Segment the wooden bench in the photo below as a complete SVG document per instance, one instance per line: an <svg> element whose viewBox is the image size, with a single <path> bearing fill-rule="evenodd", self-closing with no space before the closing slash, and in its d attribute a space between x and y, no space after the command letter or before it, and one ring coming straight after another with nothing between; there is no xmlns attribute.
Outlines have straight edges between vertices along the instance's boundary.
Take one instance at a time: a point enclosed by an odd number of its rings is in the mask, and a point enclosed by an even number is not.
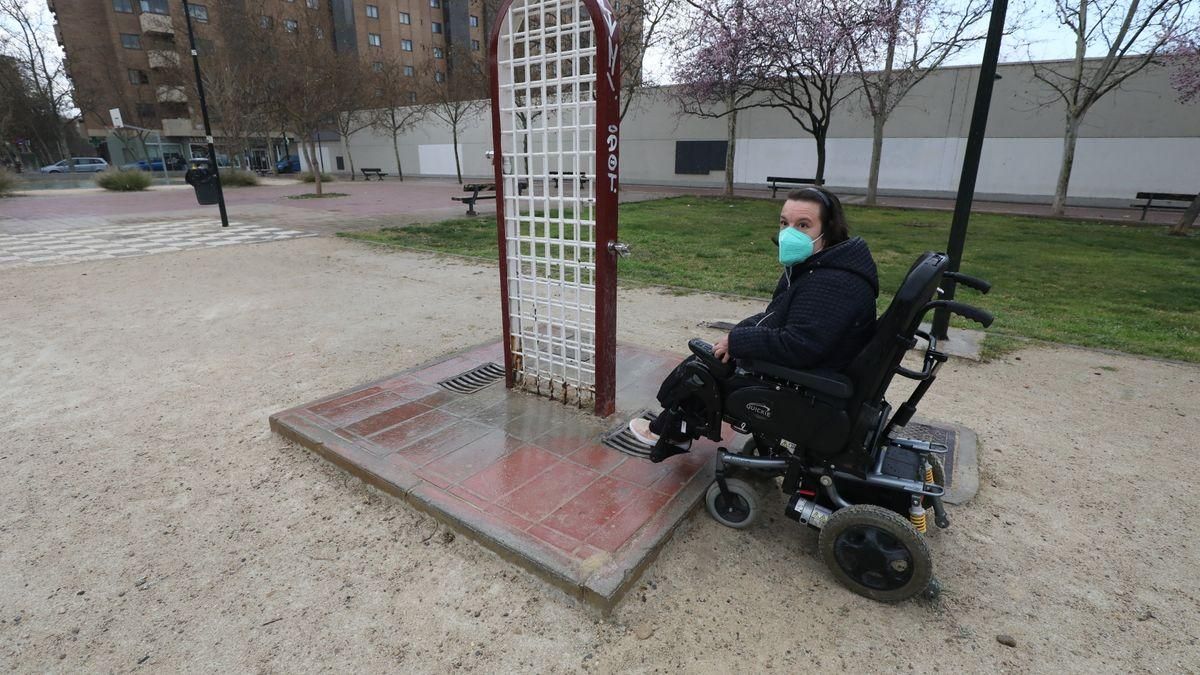
<svg viewBox="0 0 1200 675"><path fill-rule="evenodd" d="M364 180L370 181L372 175L373 176L377 177L379 181L382 181L384 176L389 175L383 172L378 168L362 168L360 170L364 177Z"/></svg>
<svg viewBox="0 0 1200 675"><path fill-rule="evenodd" d="M463 191L473 193L469 196L455 197L451 197L452 200L461 202L467 205L467 210L466 215L472 216L477 214L474 208L476 202L480 200L489 200L496 199L496 187L495 183L475 183L463 185ZM519 193L523 194L528 186L528 181L521 181L518 183Z"/></svg>
<svg viewBox="0 0 1200 675"><path fill-rule="evenodd" d="M559 176L565 179L570 179L575 178L576 174L572 172L567 172L549 171L548 173L550 176L549 181L552 187L557 188L559 185ZM580 187L586 186L588 182L587 174L581 171L577 173Z"/></svg>
<svg viewBox="0 0 1200 675"><path fill-rule="evenodd" d="M1138 207L1142 208L1140 220L1145 220L1147 210L1151 208L1167 210L1186 210L1192 201L1196 199L1198 195L1192 194L1169 193L1149 192L1137 192L1136 199L1141 200L1145 200L1144 203L1136 203L1129 205L1132 207ZM1185 202L1185 205L1153 205L1154 200L1162 201L1177 202Z"/></svg>
<svg viewBox="0 0 1200 675"><path fill-rule="evenodd" d="M777 190L782 186L795 185L802 185L813 186L822 185L824 181L818 181L814 178L771 177L767 177L772 193L772 198L775 198Z"/></svg>

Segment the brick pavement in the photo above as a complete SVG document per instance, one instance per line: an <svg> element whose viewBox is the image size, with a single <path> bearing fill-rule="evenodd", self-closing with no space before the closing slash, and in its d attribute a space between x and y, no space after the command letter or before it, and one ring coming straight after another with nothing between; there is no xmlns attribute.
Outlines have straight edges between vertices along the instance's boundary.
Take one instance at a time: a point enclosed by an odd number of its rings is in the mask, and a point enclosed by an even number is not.
<svg viewBox="0 0 1200 675"><path fill-rule="evenodd" d="M623 344L618 346L618 404L622 411L604 421L545 398L506 389L500 381L474 394L461 394L438 387L436 383L487 362L503 362L498 342L270 416L271 427L367 481L443 519L571 593L602 607L610 607L637 578L683 517L698 504L711 481L715 444L704 439L693 444L692 452L658 464L600 445L600 435L652 404L658 383L682 356Z"/></svg>
<svg viewBox="0 0 1200 675"><path fill-rule="evenodd" d="M316 235L302 231L231 221L229 227L222 227L219 220L202 218L159 221L120 225L107 224L81 229L53 230L16 234L0 234L0 269L42 265L54 265L93 260L107 260L230 245L275 241Z"/></svg>

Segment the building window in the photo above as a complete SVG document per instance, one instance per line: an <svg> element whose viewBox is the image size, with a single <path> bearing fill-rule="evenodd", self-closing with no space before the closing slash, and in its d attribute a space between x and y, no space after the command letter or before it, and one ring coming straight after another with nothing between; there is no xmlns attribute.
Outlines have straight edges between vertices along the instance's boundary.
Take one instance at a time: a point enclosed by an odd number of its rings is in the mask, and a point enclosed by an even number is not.
<svg viewBox="0 0 1200 675"><path fill-rule="evenodd" d="M469 23L470 27L479 27L479 17L475 15L469 15Z"/></svg>
<svg viewBox="0 0 1200 675"><path fill-rule="evenodd" d="M169 13L168 0L140 0L140 8L143 13L151 13L168 15Z"/></svg>
<svg viewBox="0 0 1200 675"><path fill-rule="evenodd" d="M207 7L204 5L189 4L189 13L193 19L199 22L206 23L209 21L209 16Z"/></svg>
<svg viewBox="0 0 1200 675"><path fill-rule="evenodd" d="M407 12L399 12L399 23L403 25L411 25L411 15Z"/></svg>
<svg viewBox="0 0 1200 675"><path fill-rule="evenodd" d="M377 98L382 98L384 94L384 90L381 88L376 88L374 91L374 96Z"/></svg>
<svg viewBox="0 0 1200 675"><path fill-rule="evenodd" d="M113 7L114 11L122 13L132 13L133 9L132 0L113 0Z"/></svg>
<svg viewBox="0 0 1200 675"><path fill-rule="evenodd" d="M442 48L438 47L433 47L433 57L436 59L440 59L444 58L444 54Z"/></svg>
<svg viewBox="0 0 1200 675"><path fill-rule="evenodd" d="M127 49L141 49L140 36L136 34L120 34L121 42L123 47Z"/></svg>
<svg viewBox="0 0 1200 675"><path fill-rule="evenodd" d="M417 100L417 94L414 92L409 92L408 94L408 98L410 103L415 103Z"/></svg>
<svg viewBox="0 0 1200 675"><path fill-rule="evenodd" d="M319 0L306 0L306 4L309 9L319 9Z"/></svg>
<svg viewBox="0 0 1200 675"><path fill-rule="evenodd" d="M215 53L214 50L214 42L210 39L196 38L197 55L202 56L209 56Z"/></svg>
<svg viewBox="0 0 1200 675"><path fill-rule="evenodd" d="M440 83L445 81L445 74L440 71L435 71L435 76L434 78L436 82Z"/></svg>
<svg viewBox="0 0 1200 675"><path fill-rule="evenodd" d="M264 15L259 17L259 24L260 28L265 29L269 29L273 28L274 22L273 17Z"/></svg>
<svg viewBox="0 0 1200 675"><path fill-rule="evenodd" d="M372 71L378 73L383 71L383 62L372 62Z"/></svg>
<svg viewBox="0 0 1200 675"><path fill-rule="evenodd" d="M136 109L138 117L141 119L153 118L155 115L155 108L153 104L147 103L138 103Z"/></svg>
<svg viewBox="0 0 1200 675"><path fill-rule="evenodd" d="M294 33L298 31L298 21L290 19L286 19L284 22L284 27L287 32Z"/></svg>
<svg viewBox="0 0 1200 675"><path fill-rule="evenodd" d="M471 49L474 51L479 51L481 48L480 41L475 39L470 40Z"/></svg>
<svg viewBox="0 0 1200 675"><path fill-rule="evenodd" d="M368 33L368 41L370 46L377 47L381 47L381 35L377 33Z"/></svg>
<svg viewBox="0 0 1200 675"><path fill-rule="evenodd" d="M410 77L414 75L414 67L410 65L405 65L403 68L403 75Z"/></svg>
<svg viewBox="0 0 1200 675"><path fill-rule="evenodd" d="M314 29L314 34L315 38L319 40L324 38L324 31L322 27L316 26Z"/></svg>
<svg viewBox="0 0 1200 675"><path fill-rule="evenodd" d="M413 44L411 40L407 39L401 39L401 47L402 51L413 52Z"/></svg>
<svg viewBox="0 0 1200 675"><path fill-rule="evenodd" d="M443 32L442 23L434 21L436 22L431 22L431 28L433 34L440 34Z"/></svg>
<svg viewBox="0 0 1200 675"><path fill-rule="evenodd" d="M128 78L130 83L135 85L148 84L149 80L147 74L143 71L135 69L128 69Z"/></svg>
<svg viewBox="0 0 1200 675"><path fill-rule="evenodd" d="M366 15L368 18L377 19L379 18L379 9L377 5L368 4L366 7Z"/></svg>
<svg viewBox="0 0 1200 675"><path fill-rule="evenodd" d="M430 0L430 7L435 8L441 8L441 0Z"/></svg>

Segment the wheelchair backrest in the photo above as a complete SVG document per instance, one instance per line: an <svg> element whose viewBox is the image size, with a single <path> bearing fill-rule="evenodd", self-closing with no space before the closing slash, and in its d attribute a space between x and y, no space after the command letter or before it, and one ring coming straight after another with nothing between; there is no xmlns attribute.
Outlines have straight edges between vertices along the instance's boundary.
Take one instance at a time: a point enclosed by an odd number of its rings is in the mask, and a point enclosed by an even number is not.
<svg viewBox="0 0 1200 675"><path fill-rule="evenodd" d="M843 373L853 381L855 395L848 409L852 419L856 417L863 403L881 400L912 342L923 313L922 309L933 297L937 290L949 260L944 253L925 252L913 264L885 312L876 321L874 335Z"/></svg>

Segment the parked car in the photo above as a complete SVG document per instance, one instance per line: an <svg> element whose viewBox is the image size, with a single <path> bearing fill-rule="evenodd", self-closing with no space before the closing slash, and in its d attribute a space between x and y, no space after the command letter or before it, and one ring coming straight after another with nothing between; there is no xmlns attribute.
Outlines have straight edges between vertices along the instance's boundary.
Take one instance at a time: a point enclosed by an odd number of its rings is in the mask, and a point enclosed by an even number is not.
<svg viewBox="0 0 1200 675"><path fill-rule="evenodd" d="M72 157L47 166L40 167L39 171L46 174L74 172L99 172L109 168L107 161L102 158L94 157Z"/></svg>
<svg viewBox="0 0 1200 675"><path fill-rule="evenodd" d="M276 169L278 173L298 173L300 170L300 163L298 155L293 155L280 160L276 165Z"/></svg>
<svg viewBox="0 0 1200 675"><path fill-rule="evenodd" d="M141 170L155 172L163 172L163 160L159 158L154 158L150 160L140 160L122 165L122 170ZM182 157L176 154L168 154L166 160L166 169L169 171L178 171L187 169L187 164Z"/></svg>

